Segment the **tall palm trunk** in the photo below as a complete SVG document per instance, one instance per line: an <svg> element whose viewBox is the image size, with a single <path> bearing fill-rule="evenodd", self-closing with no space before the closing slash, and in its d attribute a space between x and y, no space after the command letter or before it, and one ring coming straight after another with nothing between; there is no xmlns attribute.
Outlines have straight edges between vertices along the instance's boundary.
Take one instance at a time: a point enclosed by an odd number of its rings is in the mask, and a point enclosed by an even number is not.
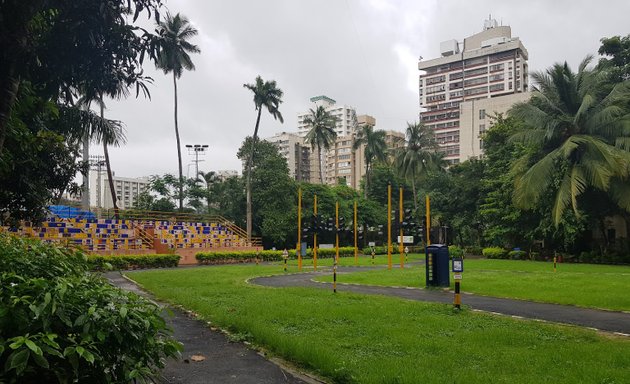
<svg viewBox="0 0 630 384"><path fill-rule="evenodd" d="M177 87L177 80L176 76L175 71L173 71L174 93L174 118L176 138L177 143L179 174L179 209L181 213L183 210L183 175L182 164L181 147L179 131L178 126L178 110Z"/></svg>
<svg viewBox="0 0 630 384"><path fill-rule="evenodd" d="M416 214L418 217L419 219L418 202L418 198L416 190L415 176L413 179L412 177L412 190L414 198L414 210Z"/></svg>
<svg viewBox="0 0 630 384"><path fill-rule="evenodd" d="M84 162L87 163L87 171L83 174L82 193L82 208L85 212L90 210L89 177L90 166L89 165L89 147L90 141L88 132L85 132L83 139L83 144L82 157Z"/></svg>
<svg viewBox="0 0 630 384"><path fill-rule="evenodd" d="M111 168L108 150L107 145L107 137L103 137L103 144L104 154L108 178L114 211L115 219L119 219L119 209L117 205L117 200ZM104 119L104 107L102 98L101 94L100 111L100 115L101 119Z"/></svg>
<svg viewBox="0 0 630 384"><path fill-rule="evenodd" d="M319 161L320 177L320 181L322 185L324 184L323 177L323 170L322 161L321 148L318 144L318 157Z"/></svg>
<svg viewBox="0 0 630 384"><path fill-rule="evenodd" d="M370 164L368 161L366 164L366 183L364 189L364 198L367 199L368 193L368 189L370 182Z"/></svg>
<svg viewBox="0 0 630 384"><path fill-rule="evenodd" d="M248 240L251 240L252 234L253 219L252 216L252 204L251 181L251 171L253 163L253 159L255 148L255 143L257 139L257 135L259 127L260 117L261 119L262 105L258 109L257 119L256 121L255 128L250 151L247 162L246 177L246 222L247 220L246 227Z"/></svg>

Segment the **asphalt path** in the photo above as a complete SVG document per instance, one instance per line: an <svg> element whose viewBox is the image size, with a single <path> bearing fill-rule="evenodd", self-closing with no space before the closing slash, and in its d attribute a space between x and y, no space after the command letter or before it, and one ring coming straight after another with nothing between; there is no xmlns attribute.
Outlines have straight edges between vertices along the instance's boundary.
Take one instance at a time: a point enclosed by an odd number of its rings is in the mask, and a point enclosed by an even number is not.
<svg viewBox="0 0 630 384"><path fill-rule="evenodd" d="M477 310L517 317L569 324L630 336L630 313L583 308L566 305L552 304L468 294L462 291L462 304ZM365 294L392 296L410 300L445 303L453 303L453 293L445 290L404 287L385 287L337 283L337 292L344 291ZM251 279L249 283L273 287L309 287L332 290L332 283L314 282L314 278L326 274L331 275L331 270L313 272L270 276ZM356 272L367 268L355 267L341 267L337 269L341 273ZM465 287L465 281L461 284Z"/></svg>
<svg viewBox="0 0 630 384"><path fill-rule="evenodd" d="M304 375L270 360L239 342L230 342L225 334L217 330L211 329L209 325L175 308L164 312L164 317L173 331L173 335L183 346L182 358L178 360L169 359L159 378L158 383L181 383L194 384L217 383L270 384L283 383L293 384L312 383L319 383L316 379ZM104 275L112 284L129 291L135 292L153 301L152 297L118 272L112 272ZM166 306L158 303L162 307Z"/></svg>

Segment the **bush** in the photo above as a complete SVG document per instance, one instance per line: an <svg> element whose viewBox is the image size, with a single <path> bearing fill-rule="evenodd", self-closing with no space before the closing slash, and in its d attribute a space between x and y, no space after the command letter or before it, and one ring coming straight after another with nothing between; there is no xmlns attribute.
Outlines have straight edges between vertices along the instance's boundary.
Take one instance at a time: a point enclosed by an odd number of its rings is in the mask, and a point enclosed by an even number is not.
<svg viewBox="0 0 630 384"><path fill-rule="evenodd" d="M516 260L525 260L527 256L527 252L526 252L522 250L511 250L513 251L509 251L508 254L509 259Z"/></svg>
<svg viewBox="0 0 630 384"><path fill-rule="evenodd" d="M258 259L260 261L279 261L283 260L282 255L283 251L277 250L265 250L263 251L228 251L206 252L200 252L195 255L197 261L201 264L216 264L233 263L254 262ZM326 249L318 249L318 258L330 258L336 255L336 249L324 248ZM354 256L354 247L340 247L339 252L340 256ZM293 259L297 258L295 249L290 249L288 253L289 258ZM306 257L312 257L313 254L312 249L308 248Z"/></svg>
<svg viewBox="0 0 630 384"><path fill-rule="evenodd" d="M78 382L113 383L128 383L136 380L147 381L163 366L165 357L177 355L182 346L169 336L167 327L160 315L160 308L135 294L115 288L99 277L87 272L88 265L82 252L59 248L36 241L0 236L0 347L0 383Z"/></svg>
<svg viewBox="0 0 630 384"><path fill-rule="evenodd" d="M112 269L116 270L135 269L158 268L168 268L177 267L179 263L180 257L179 255L167 254L148 254L146 255L109 255L105 256L99 255L89 255L87 260L90 268L92 270L102 271Z"/></svg>
<svg viewBox="0 0 630 384"><path fill-rule="evenodd" d="M482 251L483 256L489 259L507 259L508 257L508 251L502 248L498 247L491 247L487 248L484 248Z"/></svg>
<svg viewBox="0 0 630 384"><path fill-rule="evenodd" d="M460 247L455 245L451 245L449 246L448 247L449 251L449 255L452 257L456 257L459 258L464 257L464 250Z"/></svg>
<svg viewBox="0 0 630 384"><path fill-rule="evenodd" d="M464 249L465 254L471 256L480 256L483 254L483 250L481 247L477 246L466 246Z"/></svg>

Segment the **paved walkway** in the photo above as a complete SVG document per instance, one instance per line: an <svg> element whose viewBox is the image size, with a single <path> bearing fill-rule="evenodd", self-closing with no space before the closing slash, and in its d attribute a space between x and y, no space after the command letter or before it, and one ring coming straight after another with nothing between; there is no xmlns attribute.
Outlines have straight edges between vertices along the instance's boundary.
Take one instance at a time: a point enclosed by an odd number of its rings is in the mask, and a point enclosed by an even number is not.
<svg viewBox="0 0 630 384"><path fill-rule="evenodd" d="M173 316L164 316L174 332L174 337L184 345L181 360L169 359L165 368L161 373L160 383L184 383L191 384L214 383L231 383L258 384L287 383L292 384L317 383L317 381L293 372L281 368L258 353L248 348L244 344L230 342L224 334L210 329L208 325L192 318L180 310L172 309ZM127 290L132 291L150 299L150 295L138 288L138 286L125 278L118 272L104 274L113 284ZM192 356L204 356L204 361L195 362Z"/></svg>
<svg viewBox="0 0 630 384"><path fill-rule="evenodd" d="M604 331L613 332L630 335L630 313L591 309L563 305L539 303L522 300L507 299L469 294L462 294L462 303L474 309L513 316L570 324L598 329ZM373 294L393 296L411 300L446 303L453 303L453 293L441 290L431 290L415 288L384 287L337 283L337 291L347 291L365 294ZM332 289L332 283L314 282L313 278L325 274L330 275L330 270L323 272L315 272L296 274L280 275L269 277L261 277L250 280L251 283L267 286L278 287L298 286ZM340 267L338 272L356 272L358 268L354 267Z"/></svg>

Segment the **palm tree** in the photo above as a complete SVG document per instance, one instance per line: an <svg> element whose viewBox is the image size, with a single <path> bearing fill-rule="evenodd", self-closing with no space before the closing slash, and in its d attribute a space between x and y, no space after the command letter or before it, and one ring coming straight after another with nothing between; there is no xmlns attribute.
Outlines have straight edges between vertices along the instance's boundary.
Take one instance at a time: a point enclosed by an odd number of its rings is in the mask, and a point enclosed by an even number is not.
<svg viewBox="0 0 630 384"><path fill-rule="evenodd" d="M525 129L513 136L512 140L523 142L536 148L536 152L530 151L517 161L513 167L517 175L515 184L514 201L521 208L532 209L552 187L555 191L552 215L555 225L559 224L565 209L571 206L576 217L579 217L578 199L581 194L590 189L598 190L608 194L621 208L630 211L630 187L627 182L630 169L630 135L630 82L626 81L613 86L608 80L610 76L605 71L587 68L593 57L587 55L575 74L566 63L556 64L545 71L533 73L534 91L530 100L516 105L509 111L510 115L522 120Z"/></svg>
<svg viewBox="0 0 630 384"><path fill-rule="evenodd" d="M110 190L115 217L117 220L119 217L119 209L117 205L117 198L115 190L108 149L108 145L118 146L124 143L126 139L122 125L119 121L106 120L104 116L105 105L102 94L89 96L85 95L77 101L77 106L88 113L92 102L98 105L100 112L99 119L95 119L99 123L88 125L83 134L84 156L87 152L85 146L92 140L103 145L104 154ZM88 161L87 157L84 161Z"/></svg>
<svg viewBox="0 0 630 384"><path fill-rule="evenodd" d="M305 138L306 142L310 143L312 150L317 146L318 152L320 174L320 180L321 184L324 184L323 176L322 157L322 147L327 150L330 148L331 144L333 144L337 136L335 129L337 120L337 118L332 115L322 106L318 106L316 110L310 109L310 115L304 118L304 122L310 129Z"/></svg>
<svg viewBox="0 0 630 384"><path fill-rule="evenodd" d="M254 84L243 84L244 87L252 91L254 95L255 110L257 110L257 116L251 147L246 164L246 211L247 221L246 225L248 240L251 239L252 229L252 204L251 181L251 170L253 163L253 158L259 127L260 120L263 107L266 108L271 115L282 123L284 122L282 115L279 110L279 106L282 102L283 91L277 87L275 80L265 82L260 76L257 76Z"/></svg>
<svg viewBox="0 0 630 384"><path fill-rule="evenodd" d="M353 150L357 150L363 145L365 145L364 154L366 166L366 182L364 192L364 197L367 198L367 193L370 182L371 166L374 160L383 162L387 160L387 146L385 140L385 131L375 131L373 125L363 125L358 131L353 144Z"/></svg>
<svg viewBox="0 0 630 384"><path fill-rule="evenodd" d="M422 123L408 123L406 131L406 145L396 150L394 161L395 168L399 174L401 176L411 183L414 197L414 209L418 213L418 197L416 191L416 184L420 178L426 175L429 171L439 169L441 162L441 155L437 152L438 146L433 131Z"/></svg>
<svg viewBox="0 0 630 384"><path fill-rule="evenodd" d="M209 215L211 212L211 191L212 187L216 182L220 180L216 172L212 171L205 173L201 170L198 175L205 181L206 187L206 193L207 211Z"/></svg>
<svg viewBox="0 0 630 384"><path fill-rule="evenodd" d="M158 58L156 64L157 68L161 68L166 75L171 71L173 75L174 93L174 117L178 156L179 172L179 211L183 210L183 181L181 147L178 124L177 79L181 77L183 70L194 70L195 67L188 53L200 53L199 47L187 41L189 39L197 35L198 31L189 24L189 20L178 13L174 16L167 14L166 20L159 22L156 31L158 34Z"/></svg>

